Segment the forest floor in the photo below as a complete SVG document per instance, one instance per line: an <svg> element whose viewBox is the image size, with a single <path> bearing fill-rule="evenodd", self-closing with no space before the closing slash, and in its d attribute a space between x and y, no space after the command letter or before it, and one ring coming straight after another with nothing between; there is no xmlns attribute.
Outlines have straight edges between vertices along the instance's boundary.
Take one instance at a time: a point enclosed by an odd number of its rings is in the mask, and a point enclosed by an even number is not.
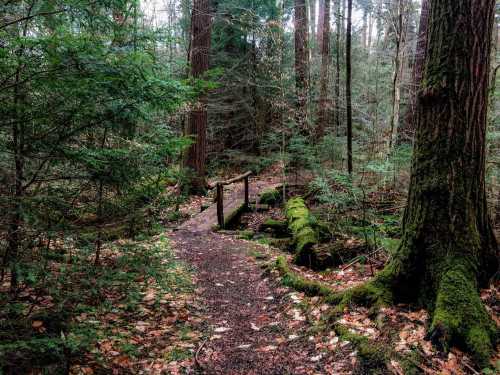
<svg viewBox="0 0 500 375"><path fill-rule="evenodd" d="M319 297L307 296L283 285L283 275L272 266L285 253L267 245L225 234L210 232L205 221L201 231L190 225L169 235L174 250L179 259L195 268L195 297L199 324L192 327L198 332L193 357L183 362L171 362L164 365L170 373L243 374L469 374L478 374L469 358L456 348L447 354L438 353L425 338L428 314L423 310L412 310L409 306L401 305L383 309L375 316L366 308L356 308L346 311L332 323L326 321L332 306L323 303ZM304 280L323 283L335 292L369 280L374 269L358 264L346 268L344 264L329 272L314 272L304 267L294 267L290 255L285 255L289 270ZM482 293L484 301L493 309L499 296L498 286ZM262 220L262 214L251 212L245 220ZM229 201L241 196L241 191L237 189L229 194ZM276 181L270 178L259 190ZM365 341L375 345L360 347L360 343ZM339 324L346 329L346 334L338 331ZM375 272L384 265L375 266Z"/></svg>
<svg viewBox="0 0 500 375"><path fill-rule="evenodd" d="M196 268L196 295L199 299L197 305L203 307L199 312L204 316L203 327L197 328L203 332L204 339L198 346L194 360L195 370L209 374L313 374L317 373L346 374L352 373L351 354L347 345L343 346L344 350L324 354L316 343L335 337L318 338L304 315L304 306L297 306L298 298L296 293L280 285L279 281L265 274L257 259L262 252L263 245L210 231L216 223L216 212L212 206L180 226L178 230L169 236L174 250L181 260ZM250 198L257 201L260 193L276 186L276 177L269 176L250 183ZM236 187L225 199L225 206L237 211L242 202L243 187ZM170 363L169 371L174 371Z"/></svg>
<svg viewBox="0 0 500 375"><path fill-rule="evenodd" d="M240 221L248 230L212 231L216 221L212 197L192 197L178 208L185 222L165 222L166 231L145 243L146 248L165 248L165 273L169 289L162 288L150 277L134 276L142 285L138 294L139 302L132 313L113 292L109 297L113 310L104 314L80 314L76 319L99 323L103 329L96 346L71 368L70 374L250 374L353 374L357 375L374 374L411 375L415 374L474 375L480 373L466 354L455 348L448 354L440 353L425 339L428 315L425 310L415 310L406 304L384 308L375 313L363 307L353 307L332 318L333 306L326 303L320 297L298 291L289 283L290 275L301 282L319 283L332 291L340 291L366 281L385 264L387 256L364 263L342 264L319 272L293 264L292 254L269 245L268 238L246 238L246 232L259 233L259 226L266 218L283 219L281 207L271 207L265 212L254 211L243 214ZM257 200L257 196L268 187L275 186L278 173L272 172L251 181L251 200ZM500 312L500 284L481 292L483 300L494 317ZM240 184L225 188L225 202L236 209L243 200L242 188ZM347 246L362 248L363 239L353 233L343 234L342 241ZM287 275L277 265L281 259L285 264ZM123 248L124 240L118 240L115 248ZM202 206L212 205L200 213Z"/></svg>

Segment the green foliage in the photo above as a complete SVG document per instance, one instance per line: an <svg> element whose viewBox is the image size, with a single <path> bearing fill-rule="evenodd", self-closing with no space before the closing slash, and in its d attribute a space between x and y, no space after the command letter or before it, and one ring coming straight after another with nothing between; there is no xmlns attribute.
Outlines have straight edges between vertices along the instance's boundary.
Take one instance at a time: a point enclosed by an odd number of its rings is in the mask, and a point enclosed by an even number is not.
<svg viewBox="0 0 500 375"><path fill-rule="evenodd" d="M143 238L141 242L130 242L124 245L107 244L116 256L108 260L112 263L108 267L96 268L89 264L85 253L73 255L66 253L64 263L59 263L57 271L45 275L43 291L51 296L52 306L44 307L35 314L29 314L30 302L22 302L16 305L5 305L6 301L1 301L3 306L0 318L0 361L7 368L18 366L43 366L50 363L58 363L66 361L69 357L91 349L100 338L108 336L114 326L101 326L97 318L107 313L126 314L131 318L136 314L143 298L143 290L154 285L159 295L166 293L174 294L191 289L191 282L188 274L181 264L175 260L165 237ZM46 330L39 333L32 329L31 324L34 320L42 321ZM85 314L86 320L75 319L76 315ZM131 354L135 348L129 346L124 349ZM149 280L148 284L138 282L138 280ZM113 299L115 294L120 295L119 300ZM66 260L71 257L72 262L68 264Z"/></svg>
<svg viewBox="0 0 500 375"><path fill-rule="evenodd" d="M362 195L362 191L352 180L348 173L342 171L330 170L322 175L316 177L311 183L309 188L316 192L315 196L320 203L328 205L333 208L336 212L342 212L351 207L358 205Z"/></svg>
<svg viewBox="0 0 500 375"><path fill-rule="evenodd" d="M175 206L179 201L166 191L181 175L178 165L182 152L191 141L179 136L172 126L174 112L201 91L215 86L209 82L186 82L175 77L170 66L156 51L165 31L143 27L140 3L135 0L80 1L41 0L33 2L17 1L0 4L0 179L1 235L2 281L11 280L11 294L4 287L0 296L0 362L5 366L41 366L50 362L65 361L73 354L90 348L103 332L98 325L74 321L75 314L85 313L91 316L113 308L108 293L122 293L121 305L132 312L138 309L143 287L137 278L148 278L165 291L184 285L164 241L154 245L133 243L114 248L105 241L134 236L146 228L153 232L155 218L165 206ZM38 332L31 327L31 319L43 320L44 332ZM101 248L109 253L100 257L106 264L93 265ZM50 297L51 304L41 303L38 295ZM20 291L26 291L27 295L19 296Z"/></svg>

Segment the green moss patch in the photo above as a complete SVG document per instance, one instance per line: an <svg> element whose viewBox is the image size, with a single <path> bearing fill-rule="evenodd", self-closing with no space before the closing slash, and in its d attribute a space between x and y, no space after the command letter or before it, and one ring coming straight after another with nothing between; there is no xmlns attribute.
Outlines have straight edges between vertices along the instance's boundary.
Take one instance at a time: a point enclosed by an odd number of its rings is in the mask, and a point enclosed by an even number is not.
<svg viewBox="0 0 500 375"><path fill-rule="evenodd" d="M288 227L293 236L295 247L295 262L300 265L305 265L314 268L318 268L319 264L318 264L316 255L312 247L319 242L319 236L315 226L316 220L307 207L303 199L298 197L289 200L286 205L285 212L288 223Z"/></svg>
<svg viewBox="0 0 500 375"><path fill-rule="evenodd" d="M281 190L276 188L271 188L273 189L267 189L262 192L260 196L259 203L262 204L266 204L272 206L276 205L277 204L282 201L282 194Z"/></svg>

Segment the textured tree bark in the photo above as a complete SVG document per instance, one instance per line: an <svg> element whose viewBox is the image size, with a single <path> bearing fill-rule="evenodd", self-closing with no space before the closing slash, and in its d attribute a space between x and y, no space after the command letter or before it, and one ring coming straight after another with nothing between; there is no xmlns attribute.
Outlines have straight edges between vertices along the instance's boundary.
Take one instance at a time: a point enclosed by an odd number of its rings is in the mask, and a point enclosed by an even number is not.
<svg viewBox="0 0 500 375"><path fill-rule="evenodd" d="M341 33L343 29L343 24L341 14L341 0L336 0L336 39L336 65L335 80L334 117L335 131L337 136L339 135L340 127L340 71L341 41Z"/></svg>
<svg viewBox="0 0 500 375"><path fill-rule="evenodd" d="M324 14L325 1L323 0L319 0L318 19L318 24L317 41L317 45L320 50L320 52L323 44L322 37L323 39L323 31L322 29L324 24L324 20L325 12Z"/></svg>
<svg viewBox="0 0 500 375"><path fill-rule="evenodd" d="M422 84L417 103L417 129L408 202L403 221L403 234L401 246L389 264L371 282L344 295L342 301L353 300L366 303L417 302L429 309L431 316L429 338L444 349L454 344L469 351L480 366L486 365L498 338L498 329L482 304L478 289L487 286L490 279L498 270L499 262L498 246L488 214L485 187L485 149L491 33L494 17L495 0L431 0L428 35Z"/></svg>
<svg viewBox="0 0 500 375"><path fill-rule="evenodd" d="M408 18L408 5L406 0L398 0L396 18L395 24L396 28L395 32L396 36L396 51L394 59L394 69L392 95L392 110L390 122L389 153L391 152L397 136L400 117L401 89L402 77L405 64L405 46L407 34Z"/></svg>
<svg viewBox="0 0 500 375"><path fill-rule="evenodd" d="M328 119L329 100L328 99L329 74L330 56L330 0L321 0L321 15L320 19L324 22L318 26L320 26L319 34L321 34L321 61L320 84L320 92L318 116L318 122L316 130L316 141L319 141L324 135L325 129L327 125Z"/></svg>
<svg viewBox="0 0 500 375"><path fill-rule="evenodd" d="M353 170L352 153L352 114L351 91L351 48L352 16L352 0L347 0L347 17L346 40L346 100L347 122L347 157L348 171L351 175Z"/></svg>
<svg viewBox="0 0 500 375"><path fill-rule="evenodd" d="M190 176L189 190L193 193L199 193L204 191L206 186L205 175L206 141L207 114L206 105L206 97L202 95L192 109L187 123L186 136L193 137L193 144L187 149L185 160L185 165L189 170ZM191 75L195 78L201 78L209 67L209 56L211 33L211 20L209 0L193 0L192 18L191 25L191 42L190 53Z"/></svg>
<svg viewBox="0 0 500 375"><path fill-rule="evenodd" d="M412 139L416 126L417 114L416 110L418 91L419 93L422 78L425 59L427 36L427 32L429 17L429 0L422 0L418 35L414 61L413 74L413 87L410 91L409 103L408 108L402 128L399 133L398 141L403 141Z"/></svg>
<svg viewBox="0 0 500 375"><path fill-rule="evenodd" d="M308 24L306 2L305 0L295 0L295 15L294 19L295 33L295 78L297 101L296 119L300 132L305 135L307 134L307 108L308 86L309 64L308 33Z"/></svg>
<svg viewBox="0 0 500 375"><path fill-rule="evenodd" d="M309 0L309 4L310 26L310 37L311 49L314 49L314 45L316 37L316 24L317 26L316 19L316 0ZM321 10L319 15L318 13L318 24L320 28L321 26L320 20L321 14ZM320 48L320 44L318 44L319 49ZM322 0L319 0L320 4ZM321 4L320 5L321 8Z"/></svg>

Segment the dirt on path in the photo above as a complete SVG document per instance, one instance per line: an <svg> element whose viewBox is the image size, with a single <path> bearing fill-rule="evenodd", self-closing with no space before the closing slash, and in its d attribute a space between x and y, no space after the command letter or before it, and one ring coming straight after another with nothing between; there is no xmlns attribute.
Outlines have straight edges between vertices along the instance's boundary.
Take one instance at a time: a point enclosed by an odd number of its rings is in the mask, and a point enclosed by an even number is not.
<svg viewBox="0 0 500 375"><path fill-rule="evenodd" d="M291 290L280 285L279 280L265 273L254 257L262 247L257 243L243 240L227 235L212 232L212 228L217 224L215 204L182 225L169 236L177 256L195 269L196 294L197 304L202 309L203 323L199 328L205 339L198 344L196 355L197 368L192 371L204 374L230 374L261 375L284 374L352 374L352 367L347 344L345 350L327 351L318 347L318 338L313 331L313 326L308 320L305 308ZM279 185L275 175L250 181L250 200L257 201L259 195L265 190ZM229 215L243 203L244 189L237 186L225 196L225 215Z"/></svg>
<svg viewBox="0 0 500 375"><path fill-rule="evenodd" d="M207 339L200 346L197 357L201 373L212 374L350 374L349 362L339 360L340 352L325 353L317 350L311 327L297 302L290 298L290 290L279 285L276 280L264 276L263 271L251 255L258 245L228 236L208 232L196 233L185 231L177 231L171 237L172 244L179 257L195 267L197 290L206 318L204 333Z"/></svg>

